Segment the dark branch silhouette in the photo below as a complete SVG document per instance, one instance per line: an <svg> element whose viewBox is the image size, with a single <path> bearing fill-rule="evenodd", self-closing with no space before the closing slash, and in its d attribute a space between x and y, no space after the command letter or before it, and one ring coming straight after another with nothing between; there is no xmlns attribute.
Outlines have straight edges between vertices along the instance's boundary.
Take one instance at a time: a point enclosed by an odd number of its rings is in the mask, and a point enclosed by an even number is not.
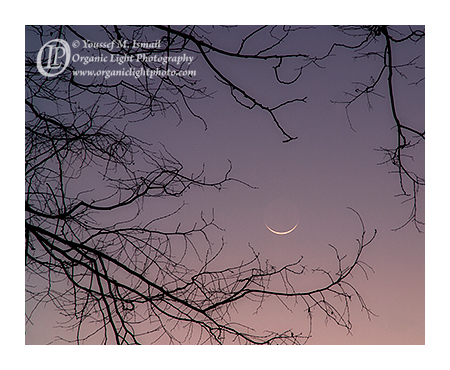
<svg viewBox="0 0 450 370"><path fill-rule="evenodd" d="M413 160L413 156L407 152L425 141L425 131L419 130L406 124L399 118L395 95L395 90L394 74L396 73L403 78L407 78L402 69L410 67L418 68L417 61L421 56L416 56L403 64L394 64L395 52L393 45L405 42L411 42L416 43L422 41L426 35L421 28L414 29L409 26L409 33L397 39L391 35L399 32L394 28L386 26L352 26L350 27L341 27L342 31L353 37L361 37L362 41L356 45L334 44L325 57L329 56L335 48L341 47L360 51L360 55L354 58L364 58L373 57L381 60L381 67L377 76L371 77L369 83L358 82L354 92L346 92L350 99L344 102L346 111L348 120L351 127L353 129L349 114L349 107L364 96L367 100L368 108L371 109L370 96L384 97L377 90L384 81L387 85L388 97L396 135L396 146L392 148L381 147L378 149L388 158L380 164L389 163L396 168L393 172L398 175L400 190L400 196L405 198L404 202L412 203L411 212L406 222L393 230L399 230L411 222L420 233L424 224L418 217L418 195L420 188L426 184L423 177L417 174L405 163L407 159ZM381 39L384 43L384 49L380 51L364 51ZM424 81L423 77L413 84L418 84Z"/></svg>

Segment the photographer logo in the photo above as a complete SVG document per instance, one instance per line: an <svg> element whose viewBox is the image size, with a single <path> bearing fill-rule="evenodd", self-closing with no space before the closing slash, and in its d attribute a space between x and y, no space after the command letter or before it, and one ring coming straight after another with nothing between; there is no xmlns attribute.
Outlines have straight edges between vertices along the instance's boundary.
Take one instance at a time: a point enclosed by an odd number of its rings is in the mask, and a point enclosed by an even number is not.
<svg viewBox="0 0 450 370"><path fill-rule="evenodd" d="M59 39L55 39L46 43L41 47L37 56L37 67L40 73L44 76L49 77L53 77L58 75L64 71L67 67L70 61L71 57L71 52L69 44L65 40Z"/></svg>

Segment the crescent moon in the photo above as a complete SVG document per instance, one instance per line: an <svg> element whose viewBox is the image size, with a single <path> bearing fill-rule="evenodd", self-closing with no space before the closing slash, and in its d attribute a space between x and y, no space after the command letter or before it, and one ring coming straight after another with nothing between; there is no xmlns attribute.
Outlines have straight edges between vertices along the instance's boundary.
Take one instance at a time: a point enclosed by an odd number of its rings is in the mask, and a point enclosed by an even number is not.
<svg viewBox="0 0 450 370"><path fill-rule="evenodd" d="M295 230L298 225L298 221L297 223L294 227L287 231L282 232L276 231L272 229L266 224L265 225L268 229L270 231L275 234L280 235L285 235L290 233Z"/></svg>

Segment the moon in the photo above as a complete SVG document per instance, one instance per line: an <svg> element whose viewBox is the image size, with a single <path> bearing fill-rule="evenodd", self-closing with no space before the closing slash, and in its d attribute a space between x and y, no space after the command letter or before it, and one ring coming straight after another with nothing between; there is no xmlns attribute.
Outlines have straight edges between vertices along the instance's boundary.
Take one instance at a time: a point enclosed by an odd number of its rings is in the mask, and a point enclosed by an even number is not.
<svg viewBox="0 0 450 370"><path fill-rule="evenodd" d="M286 235L294 231L300 223L299 212L297 201L294 197L283 196L269 202L264 209L264 224L269 231L277 235Z"/></svg>
<svg viewBox="0 0 450 370"><path fill-rule="evenodd" d="M285 235L290 233L295 230L298 225L298 221L297 223L294 227L287 231L282 232L276 231L272 229L266 224L265 225L269 231L270 231L275 234L280 235Z"/></svg>

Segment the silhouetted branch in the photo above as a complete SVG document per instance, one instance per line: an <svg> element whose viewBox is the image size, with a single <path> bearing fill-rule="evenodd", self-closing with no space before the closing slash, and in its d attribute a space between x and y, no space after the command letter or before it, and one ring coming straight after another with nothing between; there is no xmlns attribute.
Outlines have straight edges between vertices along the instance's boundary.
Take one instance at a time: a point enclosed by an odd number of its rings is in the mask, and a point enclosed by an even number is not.
<svg viewBox="0 0 450 370"><path fill-rule="evenodd" d="M392 43L399 43L409 41L416 43L423 39L425 34L422 30L409 28L410 33L398 39L393 38L390 33L399 32L387 26L351 26L340 28L343 32L353 37L363 37L362 41L356 45L334 44L327 55L330 55L332 50L339 47L360 50L365 49L380 38L384 40L384 50L380 52L366 51L356 58L369 57L374 57L382 61L382 65L378 74L375 78L371 76L369 84L358 82L354 91L345 93L351 98L346 101L331 101L335 103L344 103L349 125L354 130L349 114L349 108L358 100L364 96L367 100L368 109L373 109L370 100L370 96L384 97L376 89L381 89L381 83L386 81L391 113L395 126L397 143L395 148L388 148L382 147L376 150L382 151L388 159L381 163L389 163L396 168L395 172L398 176L401 193L398 195L406 198L405 202L411 201L413 204L410 216L407 221L395 230L399 230L408 224L413 223L418 231L422 232L423 222L418 219L417 208L417 197L420 187L425 185L424 178L418 175L405 164L405 159L414 159L405 152L415 147L425 140L425 132L407 125L399 118L395 96L394 71L405 79L406 75L401 70L406 67L416 66L416 62L420 56L414 57L404 64L394 64L394 54ZM408 132L414 134L413 138L408 136Z"/></svg>

